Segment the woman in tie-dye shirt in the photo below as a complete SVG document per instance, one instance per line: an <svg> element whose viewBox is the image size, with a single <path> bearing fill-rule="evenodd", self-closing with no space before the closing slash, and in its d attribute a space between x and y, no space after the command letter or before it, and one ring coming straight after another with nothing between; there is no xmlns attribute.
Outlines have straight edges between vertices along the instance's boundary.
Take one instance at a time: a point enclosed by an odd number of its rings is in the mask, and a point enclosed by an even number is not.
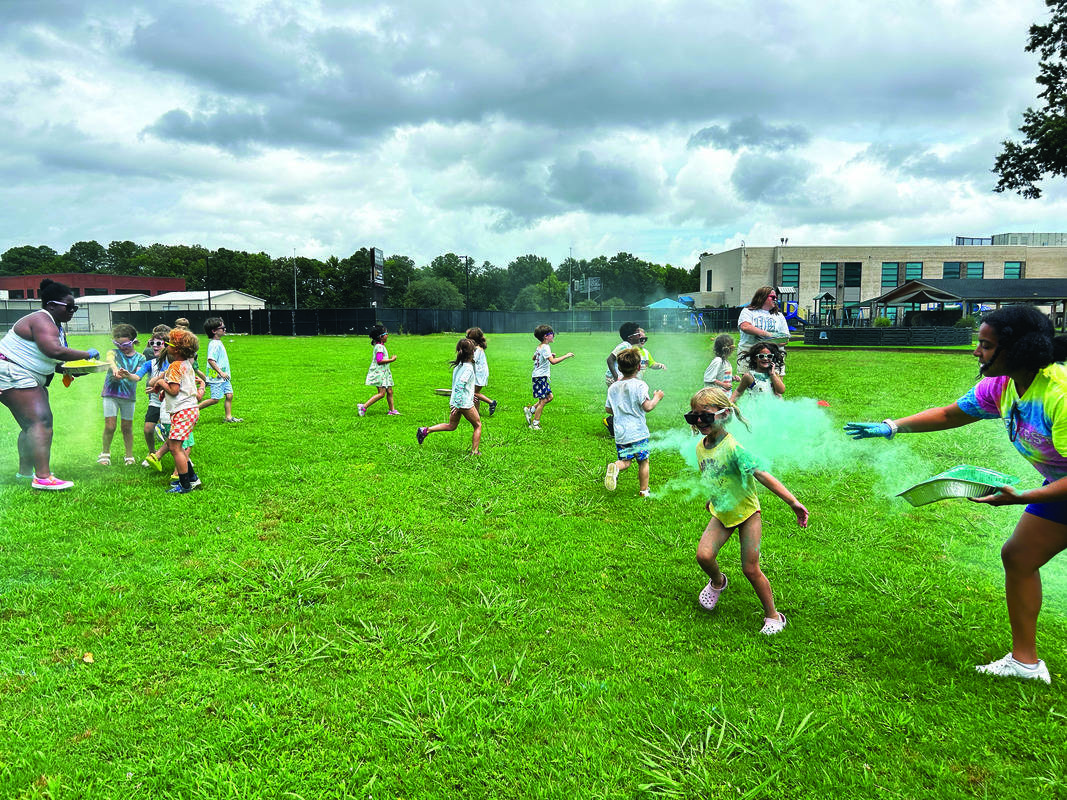
<svg viewBox="0 0 1067 800"><path fill-rule="evenodd" d="M984 317L974 355L980 360L981 381L953 405L882 423L848 423L844 428L852 438L891 437L897 433L947 430L984 419L1002 418L1012 444L1045 478L1041 487L1023 491L1005 485L992 495L970 500L991 505L1025 504L1025 509L1013 533L1001 549L1013 649L1004 658L976 668L981 673L1051 681L1048 669L1037 656L1036 625L1041 603L1040 568L1067 547L1067 364L1067 336L1053 336L1055 330L1046 316L1032 306L1021 305L1002 308Z"/></svg>

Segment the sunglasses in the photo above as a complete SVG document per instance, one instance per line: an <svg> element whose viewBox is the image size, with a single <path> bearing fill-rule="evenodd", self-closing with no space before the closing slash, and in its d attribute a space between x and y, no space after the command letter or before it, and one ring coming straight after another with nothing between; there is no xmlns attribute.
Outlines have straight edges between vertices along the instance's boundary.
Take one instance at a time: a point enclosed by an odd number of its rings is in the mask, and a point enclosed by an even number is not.
<svg viewBox="0 0 1067 800"><path fill-rule="evenodd" d="M765 360L770 361L773 357L769 354L762 353L755 356L759 360Z"/></svg>
<svg viewBox="0 0 1067 800"><path fill-rule="evenodd" d="M721 409L716 412L690 412L683 414L683 419L690 425L707 427L712 425L718 421L721 416L729 414L730 409Z"/></svg>
<svg viewBox="0 0 1067 800"><path fill-rule="evenodd" d="M632 341L636 341L638 343L644 343L648 341L648 336L638 336L636 334L628 338Z"/></svg>
<svg viewBox="0 0 1067 800"><path fill-rule="evenodd" d="M135 338L134 340L121 343L113 340L113 344L122 349L131 348L137 345L139 340Z"/></svg>
<svg viewBox="0 0 1067 800"><path fill-rule="evenodd" d="M73 303L65 303L57 301L48 301L48 304L59 306L64 308L71 313L78 312L79 306Z"/></svg>
<svg viewBox="0 0 1067 800"><path fill-rule="evenodd" d="M161 347L165 347L167 344L167 342L160 340L154 340L149 341L148 345L154 348Z"/></svg>

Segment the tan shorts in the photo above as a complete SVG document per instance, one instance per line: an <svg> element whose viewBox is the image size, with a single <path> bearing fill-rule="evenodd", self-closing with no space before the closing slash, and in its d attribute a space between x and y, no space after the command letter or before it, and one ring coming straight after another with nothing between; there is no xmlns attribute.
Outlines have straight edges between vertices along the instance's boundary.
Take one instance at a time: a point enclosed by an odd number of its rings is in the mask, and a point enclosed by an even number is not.
<svg viewBox="0 0 1067 800"><path fill-rule="evenodd" d="M5 359L0 359L0 392L10 389L28 389L44 387L48 377L31 371Z"/></svg>

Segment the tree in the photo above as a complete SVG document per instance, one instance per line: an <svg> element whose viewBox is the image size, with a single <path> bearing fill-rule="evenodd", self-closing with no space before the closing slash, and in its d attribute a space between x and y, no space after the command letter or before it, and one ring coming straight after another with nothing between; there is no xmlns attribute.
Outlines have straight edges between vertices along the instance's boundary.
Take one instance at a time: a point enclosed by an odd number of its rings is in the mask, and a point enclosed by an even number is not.
<svg viewBox="0 0 1067 800"><path fill-rule="evenodd" d="M512 311L544 311L539 302L541 295L536 285L527 285L518 294L512 306Z"/></svg>
<svg viewBox="0 0 1067 800"><path fill-rule="evenodd" d="M104 265L102 271L110 274L121 275L138 274L139 268L135 261L137 255L144 251L144 247L131 241L112 241L108 246Z"/></svg>
<svg viewBox="0 0 1067 800"><path fill-rule="evenodd" d="M698 290L699 278L694 279L690 271L667 265L662 268L662 284L667 295L671 296L690 293Z"/></svg>
<svg viewBox="0 0 1067 800"><path fill-rule="evenodd" d="M17 275L36 274L52 272L51 265L58 257L57 252L48 246L32 246L26 245L9 249L0 256L0 273L7 275Z"/></svg>
<svg viewBox="0 0 1067 800"><path fill-rule="evenodd" d="M1067 0L1046 0L1046 5L1053 11L1048 25L1031 25L1029 42L1025 49L1029 52L1040 52L1041 58L1037 83L1044 87L1037 97L1045 102L1041 109L1027 108L1019 130L1024 136L1022 143L1006 140L993 168L999 179L994 191L1001 192L1012 190L1028 199L1041 197L1041 189L1034 184L1048 175L1067 177L1067 66L1064 62L1067 57Z"/></svg>
<svg viewBox="0 0 1067 800"><path fill-rule="evenodd" d="M508 275L507 284L507 297L516 299L523 288L540 282L553 273L552 264L545 258L529 254L517 258L510 262L507 268Z"/></svg>
<svg viewBox="0 0 1067 800"><path fill-rule="evenodd" d="M482 265L472 272L471 280L470 301L471 309L499 310L506 307L506 295L508 274L506 270L495 266L486 260Z"/></svg>
<svg viewBox="0 0 1067 800"><path fill-rule="evenodd" d="M464 305L464 298L451 282L443 278L430 276L417 279L411 282L404 297L404 307L411 308L463 309Z"/></svg>
<svg viewBox="0 0 1067 800"><path fill-rule="evenodd" d="M103 270L107 263L107 252L104 247L94 240L75 242L64 257L75 265L75 271L82 273L91 273Z"/></svg>
<svg viewBox="0 0 1067 800"><path fill-rule="evenodd" d="M414 261L410 257L399 255L392 255L385 260L384 269L384 275L386 286L386 303L391 307L402 306L405 294L411 281L415 278L416 270Z"/></svg>

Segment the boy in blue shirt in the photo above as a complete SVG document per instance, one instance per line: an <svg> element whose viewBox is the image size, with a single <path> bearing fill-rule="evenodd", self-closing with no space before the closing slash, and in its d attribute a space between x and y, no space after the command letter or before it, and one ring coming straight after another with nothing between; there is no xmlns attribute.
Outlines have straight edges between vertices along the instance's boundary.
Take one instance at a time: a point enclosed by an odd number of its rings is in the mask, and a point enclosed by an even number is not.
<svg viewBox="0 0 1067 800"><path fill-rule="evenodd" d="M224 423L239 423L244 419L234 417L232 413L233 390L230 380L230 367L226 350L220 338L227 332L223 318L213 317L207 319L204 324L204 329L209 339L207 354L208 367L207 380L210 396L198 405L200 410L218 403L220 399L224 399Z"/></svg>

